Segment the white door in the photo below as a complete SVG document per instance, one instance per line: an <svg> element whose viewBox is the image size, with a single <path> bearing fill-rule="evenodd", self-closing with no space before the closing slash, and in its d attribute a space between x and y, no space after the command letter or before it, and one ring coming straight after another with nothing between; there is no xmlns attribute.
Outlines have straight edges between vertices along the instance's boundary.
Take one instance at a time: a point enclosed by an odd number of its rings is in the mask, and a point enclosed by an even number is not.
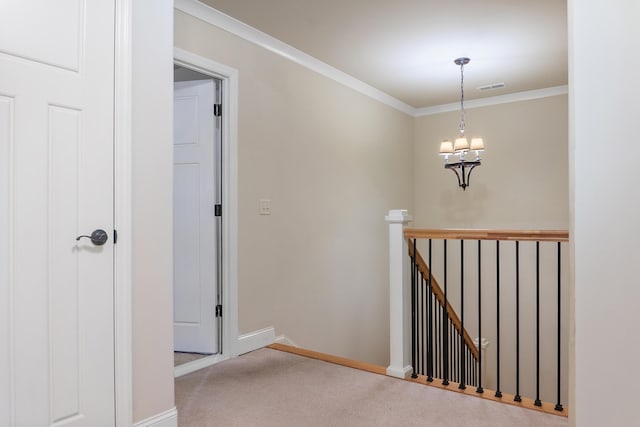
<svg viewBox="0 0 640 427"><path fill-rule="evenodd" d="M55 426L114 426L113 236L113 156L114 2L108 0L92 1L70 0L2 0L0 7L0 425L24 427ZM88 234L97 229L106 230L108 241L99 247L86 238L77 241L76 236Z"/></svg>
<svg viewBox="0 0 640 427"><path fill-rule="evenodd" d="M211 354L217 352L216 296L217 252L216 241L215 192L217 176L215 172L214 103L214 80L201 80L174 83L174 92L174 347L176 351L194 352Z"/></svg>

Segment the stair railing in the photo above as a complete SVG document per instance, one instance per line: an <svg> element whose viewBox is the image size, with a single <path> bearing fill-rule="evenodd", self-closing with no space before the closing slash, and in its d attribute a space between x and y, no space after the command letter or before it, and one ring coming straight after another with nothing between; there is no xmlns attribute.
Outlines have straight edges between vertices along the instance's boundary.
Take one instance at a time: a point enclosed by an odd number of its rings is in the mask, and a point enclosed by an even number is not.
<svg viewBox="0 0 640 427"><path fill-rule="evenodd" d="M467 385L476 385L476 368L480 363L480 352L464 326L464 318L460 318L447 298L446 293L432 274L427 264L416 248L417 239L409 239L408 244L412 270L411 292L412 358L412 377L416 379L420 375L427 375L427 381L433 381L433 377L442 378L445 383L450 379L459 383L459 387L463 388ZM431 241L429 241L429 254L431 254Z"/></svg>
<svg viewBox="0 0 640 427"><path fill-rule="evenodd" d="M387 373L397 377L411 377L446 388L454 387L460 391L548 412L566 415L562 390L566 391L566 366L567 342L562 326L566 326L566 298L562 299L564 285L562 244L568 241L568 231L476 230L450 230L416 229L406 227L411 218L405 210L394 210L386 217L390 232L390 362ZM487 336L491 337L490 360L482 360L487 356L475 343L485 342ZM544 402L541 396L541 380L547 401L555 400L555 404ZM548 356L551 346L555 355L553 363ZM522 387L526 389L531 398L520 395ZM484 372L486 368L492 374L487 382ZM488 384L493 390L484 390L483 383ZM469 330L478 336L473 341ZM469 298L476 304L468 305ZM551 397L551 385L555 390ZM541 347L545 350L542 358Z"/></svg>

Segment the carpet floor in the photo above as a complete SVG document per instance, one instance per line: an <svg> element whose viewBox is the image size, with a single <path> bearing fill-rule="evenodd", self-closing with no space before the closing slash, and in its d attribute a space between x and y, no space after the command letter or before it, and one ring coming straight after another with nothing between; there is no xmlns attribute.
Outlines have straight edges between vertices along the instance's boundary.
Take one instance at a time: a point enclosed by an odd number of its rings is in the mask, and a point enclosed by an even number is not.
<svg viewBox="0 0 640 427"><path fill-rule="evenodd" d="M205 354L193 353L178 352L174 352L174 366L181 365L192 361L200 359L209 356Z"/></svg>
<svg viewBox="0 0 640 427"><path fill-rule="evenodd" d="M551 426L565 427L569 424L566 418L473 397L304 357L272 349L264 348L175 379L175 388L179 427L237 426L383 426L530 427Z"/></svg>

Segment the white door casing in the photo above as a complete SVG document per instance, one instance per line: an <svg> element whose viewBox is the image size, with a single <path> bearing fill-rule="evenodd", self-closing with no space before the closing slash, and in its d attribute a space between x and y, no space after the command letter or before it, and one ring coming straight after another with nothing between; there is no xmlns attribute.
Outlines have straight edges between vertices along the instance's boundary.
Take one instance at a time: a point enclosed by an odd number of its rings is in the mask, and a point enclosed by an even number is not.
<svg viewBox="0 0 640 427"><path fill-rule="evenodd" d="M59 1L3 1L0 25L0 224L0 426L114 426L113 202L114 1ZM76 236L90 233L96 229L105 229L109 239L104 246L94 246L87 238L76 242Z"/></svg>
<svg viewBox="0 0 640 427"><path fill-rule="evenodd" d="M174 83L174 347L176 351L182 351L212 354L218 352L217 325L215 311L216 302L217 252L216 219L214 213L216 198L215 190L218 175L215 171L214 104L214 80L205 80L178 82Z"/></svg>

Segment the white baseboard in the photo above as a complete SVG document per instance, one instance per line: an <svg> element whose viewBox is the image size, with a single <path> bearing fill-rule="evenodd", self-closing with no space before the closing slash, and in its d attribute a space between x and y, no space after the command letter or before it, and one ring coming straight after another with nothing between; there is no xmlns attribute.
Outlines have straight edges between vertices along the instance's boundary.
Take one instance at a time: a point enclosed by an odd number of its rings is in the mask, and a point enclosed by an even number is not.
<svg viewBox="0 0 640 427"><path fill-rule="evenodd" d="M405 379L406 378L412 373L412 368L409 364L408 366L402 367L391 366L387 367L386 374L389 376L393 376L393 377Z"/></svg>
<svg viewBox="0 0 640 427"><path fill-rule="evenodd" d="M180 365L174 367L174 377L179 377L204 368L211 366L229 358L229 357L221 354L217 354L209 356L205 357Z"/></svg>
<svg viewBox="0 0 640 427"><path fill-rule="evenodd" d="M297 344L287 336L285 335L280 335L276 337L275 338L274 342L279 344L283 344L295 347L301 347Z"/></svg>
<svg viewBox="0 0 640 427"><path fill-rule="evenodd" d="M171 409L133 424L134 427L178 427L178 416L177 409L174 407Z"/></svg>
<svg viewBox="0 0 640 427"><path fill-rule="evenodd" d="M275 331L273 327L266 328L238 336L233 355L227 354L219 354L213 355L192 361L175 367L174 370L174 377L179 377L204 368L208 367L235 356L247 353L272 344L275 340Z"/></svg>
<svg viewBox="0 0 640 427"><path fill-rule="evenodd" d="M274 343L275 337L275 329L272 327L268 327L263 329L238 336L236 351L237 355L239 355L250 352Z"/></svg>

